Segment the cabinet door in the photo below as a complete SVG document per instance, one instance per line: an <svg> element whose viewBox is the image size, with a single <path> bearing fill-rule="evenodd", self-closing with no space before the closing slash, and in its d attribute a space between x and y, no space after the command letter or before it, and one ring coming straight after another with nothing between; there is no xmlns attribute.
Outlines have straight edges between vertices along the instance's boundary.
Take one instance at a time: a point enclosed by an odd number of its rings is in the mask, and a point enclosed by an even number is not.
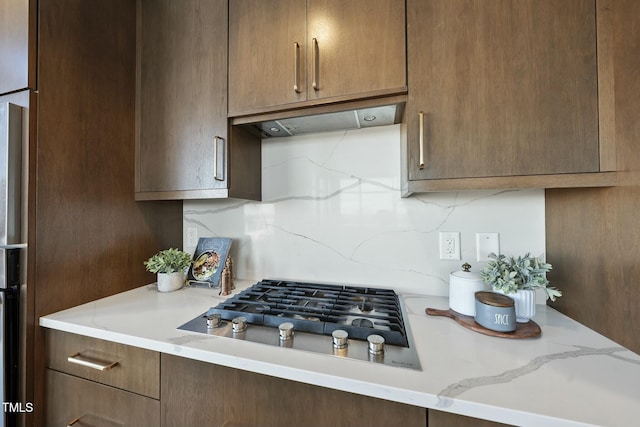
<svg viewBox="0 0 640 427"><path fill-rule="evenodd" d="M0 0L0 94L16 91L28 87L29 33L29 0Z"/></svg>
<svg viewBox="0 0 640 427"><path fill-rule="evenodd" d="M227 121L227 0L186 0L177 2L170 0L141 0L139 7L139 41L138 110L137 192L185 191L223 189L228 187L225 158L228 148Z"/></svg>
<svg viewBox="0 0 640 427"><path fill-rule="evenodd" d="M591 0L479 0L471 2L464 0L408 0L408 62L409 98L407 106L408 172L410 181L449 178L502 177L521 175L566 174L599 172L599 153L595 2ZM420 134L424 137L422 159L420 155ZM424 112L424 126L420 126L419 112ZM423 158L424 168L419 166Z"/></svg>
<svg viewBox="0 0 640 427"><path fill-rule="evenodd" d="M406 91L405 6L404 1L394 0L309 0L308 5L308 98L314 99L344 96L351 97L355 94L379 95Z"/></svg>
<svg viewBox="0 0 640 427"><path fill-rule="evenodd" d="M307 73L306 66L306 0L230 0L229 5L229 115L233 116L242 113L306 100Z"/></svg>
<svg viewBox="0 0 640 427"><path fill-rule="evenodd" d="M51 370L47 370L47 392L46 425L51 426L75 425L80 426L137 426L144 427L160 425L160 401L149 398Z"/></svg>
<svg viewBox="0 0 640 427"><path fill-rule="evenodd" d="M227 425L271 427L304 426L308 427L337 426L387 426L424 427L426 423L426 409L286 380L163 354L161 387L162 403L162 423L164 427L189 425L206 427Z"/></svg>
<svg viewBox="0 0 640 427"><path fill-rule="evenodd" d="M318 104L322 101L340 101L402 93L406 92L405 3L401 0L231 0L229 8L229 116L237 116Z"/></svg>

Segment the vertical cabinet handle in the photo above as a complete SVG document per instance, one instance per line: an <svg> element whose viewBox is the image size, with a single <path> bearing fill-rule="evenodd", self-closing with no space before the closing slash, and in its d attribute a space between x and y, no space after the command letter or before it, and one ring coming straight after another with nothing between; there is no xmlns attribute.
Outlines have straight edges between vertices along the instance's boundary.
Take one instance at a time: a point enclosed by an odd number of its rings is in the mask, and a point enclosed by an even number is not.
<svg viewBox="0 0 640 427"><path fill-rule="evenodd" d="M300 65L299 46L298 42L294 42L294 74L295 72L294 79L294 86L293 88L296 93L300 93L301 92L299 86L299 79L300 71L299 69Z"/></svg>
<svg viewBox="0 0 640 427"><path fill-rule="evenodd" d="M224 138L215 135L214 140L214 170L213 168L214 176L215 181L224 181L225 179L224 171L225 159L224 160L225 149Z"/></svg>
<svg viewBox="0 0 640 427"><path fill-rule="evenodd" d="M419 113L419 164L418 166L420 170L423 170L425 165L424 154L424 114L421 110Z"/></svg>
<svg viewBox="0 0 640 427"><path fill-rule="evenodd" d="M312 86L314 90L319 91L318 73L319 75L319 59L318 54L319 56L318 43L317 38L312 38L312 57L313 77Z"/></svg>
<svg viewBox="0 0 640 427"><path fill-rule="evenodd" d="M104 362L84 357L78 353L68 357L67 360L70 363L97 370L101 371L105 371L110 369L116 366L119 362Z"/></svg>

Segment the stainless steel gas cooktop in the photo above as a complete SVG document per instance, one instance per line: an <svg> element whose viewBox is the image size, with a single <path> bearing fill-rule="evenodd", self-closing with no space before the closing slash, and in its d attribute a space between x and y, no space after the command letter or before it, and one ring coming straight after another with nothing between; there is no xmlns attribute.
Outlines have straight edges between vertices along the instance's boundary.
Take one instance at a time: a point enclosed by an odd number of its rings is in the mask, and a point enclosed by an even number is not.
<svg viewBox="0 0 640 427"><path fill-rule="evenodd" d="M205 334L330 355L413 369L421 369L409 326L405 321L406 313L403 300L393 290L376 288L275 280L262 280L178 328Z"/></svg>

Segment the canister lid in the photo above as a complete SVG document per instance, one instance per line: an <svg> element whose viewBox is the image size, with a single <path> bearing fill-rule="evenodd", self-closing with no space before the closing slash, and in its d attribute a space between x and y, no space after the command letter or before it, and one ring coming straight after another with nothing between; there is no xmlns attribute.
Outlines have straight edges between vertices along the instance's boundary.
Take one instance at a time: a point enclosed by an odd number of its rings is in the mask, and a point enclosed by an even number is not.
<svg viewBox="0 0 640 427"><path fill-rule="evenodd" d="M490 305L496 307L509 307L514 306L514 302L512 298L498 293L486 291L480 291L475 293L476 300L484 304Z"/></svg>
<svg viewBox="0 0 640 427"><path fill-rule="evenodd" d="M480 275L476 273L470 271L471 265L465 262L462 266L463 270L457 271L450 273L452 277L475 281L481 281L482 279Z"/></svg>

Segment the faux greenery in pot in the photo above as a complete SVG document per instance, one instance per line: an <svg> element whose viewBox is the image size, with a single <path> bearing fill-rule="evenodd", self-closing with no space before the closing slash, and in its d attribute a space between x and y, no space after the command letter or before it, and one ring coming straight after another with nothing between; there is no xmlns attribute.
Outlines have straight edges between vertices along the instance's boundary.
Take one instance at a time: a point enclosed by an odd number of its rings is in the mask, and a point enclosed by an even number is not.
<svg viewBox="0 0 640 427"><path fill-rule="evenodd" d="M154 255L143 263L146 267L147 271L154 273L170 273L179 272L183 273L189 266L191 262L191 255L183 251L173 248L163 250Z"/></svg>
<svg viewBox="0 0 640 427"><path fill-rule="evenodd" d="M178 249L171 248L159 252L144 262L147 270L153 273L157 273L157 287L159 292L169 292L181 289L184 283L184 275L186 270L191 264L191 255Z"/></svg>
<svg viewBox="0 0 640 427"><path fill-rule="evenodd" d="M522 289L527 289L534 290L540 288L545 289L547 298L555 301L557 297L561 297L563 293L554 287L548 286L549 283L546 277L546 273L552 269L551 264L545 262L541 259L532 256L528 253L523 256L513 257L491 253L489 256L490 260L487 264L480 272L481 277L485 283L493 287L493 289L505 294L513 294Z"/></svg>

